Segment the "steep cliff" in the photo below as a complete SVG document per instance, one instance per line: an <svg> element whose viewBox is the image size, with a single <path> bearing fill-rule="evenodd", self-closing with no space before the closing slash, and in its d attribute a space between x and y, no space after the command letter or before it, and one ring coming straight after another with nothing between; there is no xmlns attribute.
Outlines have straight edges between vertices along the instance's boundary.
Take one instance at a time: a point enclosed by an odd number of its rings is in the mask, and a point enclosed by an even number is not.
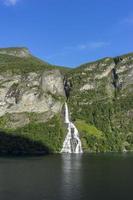
<svg viewBox="0 0 133 200"><path fill-rule="evenodd" d="M133 54L129 54L113 58L105 58L92 63L87 63L74 69L69 69L51 65L31 55L27 48L10 48L6 49L0 49L0 130L0 153L23 154L42 154L52 152L59 152L62 146L64 138L66 133L65 126L63 122L63 106L65 101L68 100L69 109L71 112L71 119L76 125L80 133L80 135L84 152L126 151L127 150L133 150L133 84Z"/></svg>
<svg viewBox="0 0 133 200"><path fill-rule="evenodd" d="M71 90L69 101L69 106L71 110L71 115L77 126L80 131L83 145L85 151L120 151L133 150L133 54L129 54L114 58L106 58L92 63L88 63L81 66L75 69L68 74L68 78L72 83L73 86Z"/></svg>
<svg viewBox="0 0 133 200"><path fill-rule="evenodd" d="M56 152L59 151L63 142L64 134L64 130L62 121L61 116L62 111L62 107L65 101L65 97L62 72L57 68L59 67L52 66L32 56L27 50L23 49L11 48L10 50L8 47L6 54L6 49L1 49L0 52L0 125L2 137L4 136L3 132L9 136L13 135L17 136L24 137L25 140L29 139L32 143L39 142L43 144L40 146L44 146L44 153L46 148L47 149L52 152ZM25 145L22 145L22 149L18 150L19 149L18 145L15 149L14 144L16 145L19 143L17 139L11 144L13 140L9 140L8 144L1 139L0 142L0 149L3 153L7 151L12 153L21 152L26 153L28 148L25 149ZM33 146L31 153L34 152L43 152L42 148L40 151L39 151L40 145L35 145L35 149ZM8 147L5 150L5 144Z"/></svg>

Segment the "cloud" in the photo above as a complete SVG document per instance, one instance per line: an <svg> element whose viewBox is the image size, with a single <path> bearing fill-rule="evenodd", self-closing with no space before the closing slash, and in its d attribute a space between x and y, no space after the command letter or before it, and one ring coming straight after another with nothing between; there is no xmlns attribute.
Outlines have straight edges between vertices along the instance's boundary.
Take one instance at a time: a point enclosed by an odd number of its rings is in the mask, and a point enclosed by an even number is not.
<svg viewBox="0 0 133 200"><path fill-rule="evenodd" d="M3 3L7 6L15 6L19 0L3 0Z"/></svg>
<svg viewBox="0 0 133 200"><path fill-rule="evenodd" d="M97 42L90 42L85 44L81 44L73 46L67 46L65 47L60 51L54 54L47 56L47 60L48 59L55 57L65 56L69 54L69 53L73 53L79 51L84 51L91 50L89 51L96 50L102 48L104 48L110 45L110 43L108 42L99 41Z"/></svg>
<svg viewBox="0 0 133 200"><path fill-rule="evenodd" d="M86 50L90 50L102 48L109 46L111 44L109 42L99 41L95 42L90 42L86 43L73 46L68 46L64 48L64 50L73 51L73 50L77 51Z"/></svg>
<svg viewBox="0 0 133 200"><path fill-rule="evenodd" d="M97 42L91 42L86 44L82 44L78 46L78 49L81 50L88 50L86 49L90 50L102 48L109 46L111 44L108 42L99 41Z"/></svg>

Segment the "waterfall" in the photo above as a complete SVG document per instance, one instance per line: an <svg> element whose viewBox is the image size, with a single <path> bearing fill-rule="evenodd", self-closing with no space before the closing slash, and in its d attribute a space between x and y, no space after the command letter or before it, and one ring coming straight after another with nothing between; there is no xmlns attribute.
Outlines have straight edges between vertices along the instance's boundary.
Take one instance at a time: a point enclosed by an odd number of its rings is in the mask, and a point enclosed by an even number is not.
<svg viewBox="0 0 133 200"><path fill-rule="evenodd" d="M81 142L81 140L80 140L78 131L74 124L69 120L69 113L67 103L65 103L65 122L67 125L67 129L68 131L65 139L63 145L61 152L62 153L83 153Z"/></svg>

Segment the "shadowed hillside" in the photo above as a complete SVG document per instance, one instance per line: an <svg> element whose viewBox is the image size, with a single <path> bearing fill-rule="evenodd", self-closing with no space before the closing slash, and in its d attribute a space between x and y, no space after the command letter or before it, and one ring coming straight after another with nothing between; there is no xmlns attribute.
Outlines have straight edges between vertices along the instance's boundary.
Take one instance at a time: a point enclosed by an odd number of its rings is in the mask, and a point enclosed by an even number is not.
<svg viewBox="0 0 133 200"><path fill-rule="evenodd" d="M71 120L75 123L79 130L84 152L131 151L133 150L133 53L128 54L112 58L107 57L94 62L84 64L74 69L53 66L31 55L31 54L26 48L9 48L7 49L0 49L0 128L7 133L17 133L17 136L26 137L30 140L41 144L47 147L50 152L60 152L66 132L64 124L64 117L62 113L64 112L64 104L67 100L69 108ZM14 140L12 136L10 140Z"/></svg>

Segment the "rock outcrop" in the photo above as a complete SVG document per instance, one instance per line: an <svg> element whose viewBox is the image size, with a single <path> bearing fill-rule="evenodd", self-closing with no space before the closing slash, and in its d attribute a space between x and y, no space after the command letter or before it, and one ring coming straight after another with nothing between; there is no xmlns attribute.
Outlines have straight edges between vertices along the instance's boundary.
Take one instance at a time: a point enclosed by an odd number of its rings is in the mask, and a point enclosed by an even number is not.
<svg viewBox="0 0 133 200"><path fill-rule="evenodd" d="M26 58L30 56L31 56L31 55L28 49L26 48L2 48L4 49L0 49L0 54L7 55L8 55L14 56L22 58Z"/></svg>
<svg viewBox="0 0 133 200"><path fill-rule="evenodd" d="M10 48L8 49L0 49L0 129L8 133L13 133L21 136L30 138L31 142L41 141L42 145L47 146L50 151L55 152L60 152L66 132L63 122L63 111L62 113L64 102L67 100L70 110L71 119L77 126L81 135L83 151L92 152L121 151L133 150L133 53L113 58L106 58L92 63L88 63L74 69L68 69L52 66L32 56L26 48Z"/></svg>
<svg viewBox="0 0 133 200"><path fill-rule="evenodd" d="M107 58L97 61L93 63L88 63L81 66L69 72L68 78L72 81L73 86L69 100L69 105L71 112L72 119L76 121L77 125L81 131L82 142L84 147L84 151L120 151L133 150L133 120L132 116L133 104L133 54L127 54L127 55L116 57L118 58ZM95 126L99 131L102 131L102 136L100 139L95 132L99 132L95 130L92 131L91 125ZM79 119L81 120L78 126Z"/></svg>
<svg viewBox="0 0 133 200"><path fill-rule="evenodd" d="M1 74L0 79L0 117L4 116L6 114L17 115L17 117L19 113L20 123L17 123L17 126L21 126L27 124L28 120L23 120L23 113L46 113L50 112L52 117L55 113L60 113L62 109L63 101L62 103L61 98L64 98L63 78L59 70L49 70L51 71L46 71L41 74L42 73L30 73L23 75L22 74L18 75L5 74ZM20 113L22 113L22 117L20 119Z"/></svg>

